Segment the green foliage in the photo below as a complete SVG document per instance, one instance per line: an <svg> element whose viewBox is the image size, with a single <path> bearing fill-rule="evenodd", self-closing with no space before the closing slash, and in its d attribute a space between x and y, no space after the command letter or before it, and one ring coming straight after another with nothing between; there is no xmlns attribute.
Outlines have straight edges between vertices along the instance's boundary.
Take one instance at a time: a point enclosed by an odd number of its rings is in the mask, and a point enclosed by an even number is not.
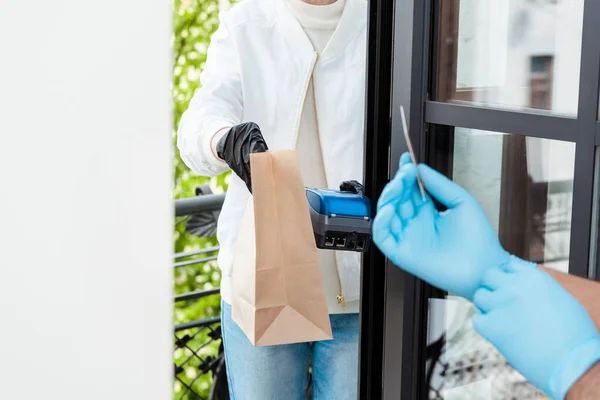
<svg viewBox="0 0 600 400"><path fill-rule="evenodd" d="M218 26L219 0L174 0L174 31L173 42L174 62L172 91L174 108L174 122L173 139L176 144L176 132L181 116L186 109L194 93L200 86L200 73L205 63L207 50L211 36ZM179 294L218 286L220 281L220 273L215 262L208 263L176 269L174 273L175 293ZM214 193L226 191L227 181L227 173L215 178L197 177L185 166L176 149L174 163L174 198L191 197L195 195L195 188L201 184L209 183ZM174 316L175 324L197 320L218 315L220 311L220 299L217 295L196 301L175 304ZM216 245L216 238L198 238L185 233L185 223L175 225L174 248L175 253L183 252ZM193 389L203 396L207 396L210 390L211 376L201 376L194 382ZM193 349L197 349L210 340L204 332L195 337L188 345ZM178 366L192 355L192 351L178 349L174 355L174 361ZM203 357L217 355L219 343L214 343L201 349L198 354ZM193 380L199 372L194 363L188 362L185 369L186 381ZM179 399L185 391L182 385L175 381L174 398ZM183 397L193 399L192 395ZM181 331L180 336L186 333Z"/></svg>

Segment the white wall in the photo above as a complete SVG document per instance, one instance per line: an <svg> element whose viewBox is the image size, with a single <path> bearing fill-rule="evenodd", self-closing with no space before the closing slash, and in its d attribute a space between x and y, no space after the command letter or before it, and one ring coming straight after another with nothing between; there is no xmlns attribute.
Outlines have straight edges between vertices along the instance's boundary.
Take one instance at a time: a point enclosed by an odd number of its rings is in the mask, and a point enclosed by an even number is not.
<svg viewBox="0 0 600 400"><path fill-rule="evenodd" d="M169 1L107 0L92 2L73 0L1 0L0 11L0 399L101 400L166 399L171 397L172 349L171 298L171 152L170 69L171 5Z"/></svg>

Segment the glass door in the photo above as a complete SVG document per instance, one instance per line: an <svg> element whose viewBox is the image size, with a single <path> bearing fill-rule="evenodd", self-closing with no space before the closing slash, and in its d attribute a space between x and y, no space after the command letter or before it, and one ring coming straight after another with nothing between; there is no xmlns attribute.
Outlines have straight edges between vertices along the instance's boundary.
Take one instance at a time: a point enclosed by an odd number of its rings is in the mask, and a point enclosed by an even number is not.
<svg viewBox="0 0 600 400"><path fill-rule="evenodd" d="M411 135L423 160L464 187L480 202L507 250L518 256L560 271L594 278L597 246L596 146L600 145L598 130L598 94L600 70L600 2L593 0L431 0L423 1L395 0L394 27L389 33L395 37L392 68L390 174L395 173L398 158L405 149L397 109L401 104L408 108ZM439 291L390 266L386 273L386 281L383 375L383 399L453 399L541 399L546 398L507 364L500 354L473 330L470 320L475 310L471 304L453 294Z"/></svg>

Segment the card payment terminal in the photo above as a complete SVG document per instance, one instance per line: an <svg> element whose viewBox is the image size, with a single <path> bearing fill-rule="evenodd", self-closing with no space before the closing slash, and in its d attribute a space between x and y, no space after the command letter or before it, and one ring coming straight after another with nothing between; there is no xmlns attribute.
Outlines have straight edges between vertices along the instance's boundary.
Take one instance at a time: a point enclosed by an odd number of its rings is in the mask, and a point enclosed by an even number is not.
<svg viewBox="0 0 600 400"><path fill-rule="evenodd" d="M371 242L371 227L372 223L371 212L371 201L361 193L357 193L327 189L316 189L306 188L306 194L317 247L321 249L338 250L361 252L365 252L369 249Z"/></svg>

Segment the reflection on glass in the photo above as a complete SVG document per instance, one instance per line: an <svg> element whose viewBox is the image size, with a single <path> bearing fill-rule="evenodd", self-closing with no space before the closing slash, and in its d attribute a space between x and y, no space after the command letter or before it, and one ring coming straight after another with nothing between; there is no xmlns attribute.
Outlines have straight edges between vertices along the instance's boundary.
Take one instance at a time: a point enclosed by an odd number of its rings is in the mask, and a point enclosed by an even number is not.
<svg viewBox="0 0 600 400"><path fill-rule="evenodd" d="M468 190L480 203L497 232L504 247L513 254L564 272L568 271L569 241L571 217L575 147L572 143L467 129L456 128L454 138L453 179ZM476 311L470 302L449 294L443 299L432 298L429 302L427 379L430 399L442 400L497 399L546 399L543 395L527 383L524 378L509 366L499 353L472 329L471 318Z"/></svg>
<svg viewBox="0 0 600 400"><path fill-rule="evenodd" d="M579 74L584 0L557 1L553 0L439 0L440 16L437 49L438 66L435 96L436 101L462 101L503 108L550 110L560 114L573 115L577 114Z"/></svg>

